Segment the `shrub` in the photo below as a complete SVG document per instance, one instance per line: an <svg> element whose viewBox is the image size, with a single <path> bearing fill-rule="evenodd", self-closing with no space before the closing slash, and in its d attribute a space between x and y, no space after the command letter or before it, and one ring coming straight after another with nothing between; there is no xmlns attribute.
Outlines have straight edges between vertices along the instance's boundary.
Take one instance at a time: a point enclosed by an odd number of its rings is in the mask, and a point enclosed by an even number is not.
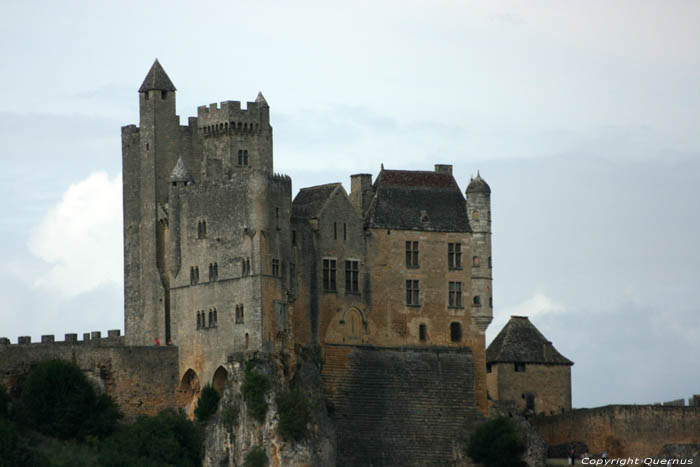
<svg viewBox="0 0 700 467"><path fill-rule="evenodd" d="M209 383L203 388L194 411L195 418L201 422L207 421L217 410L220 397L214 388Z"/></svg>
<svg viewBox="0 0 700 467"><path fill-rule="evenodd" d="M279 416L278 433L286 440L293 439L298 441L304 437L307 433L307 425L311 420L311 413L308 400L306 396L302 391L296 389L277 396L276 402Z"/></svg>
<svg viewBox="0 0 700 467"><path fill-rule="evenodd" d="M270 388L270 382L267 376L256 371L251 360L246 365L243 382L241 389L242 394L247 406L249 414L260 422L264 421L267 410L266 394Z"/></svg>
<svg viewBox="0 0 700 467"><path fill-rule="evenodd" d="M113 401L107 395L97 396L93 387L82 372L75 364L60 360L53 360L40 363L30 371L21 393L21 402L28 423L42 433L64 439L82 438L88 435L106 436L114 430L117 421L121 416Z"/></svg>
<svg viewBox="0 0 700 467"><path fill-rule="evenodd" d="M235 426L238 422L238 418L239 412L238 407L234 403L230 402L223 406L221 413L221 418L222 422L228 431L232 432Z"/></svg>
<svg viewBox="0 0 700 467"><path fill-rule="evenodd" d="M483 464L486 467L507 467L520 466L525 464L521 461L521 456L525 449L525 447L518 437L514 427L509 419L504 417L499 417L482 424L473 432L468 442L467 453L475 462Z"/></svg>
<svg viewBox="0 0 700 467"><path fill-rule="evenodd" d="M267 467L269 461L267 456L264 450L260 446L256 446L250 450L245 457L243 467Z"/></svg>
<svg viewBox="0 0 700 467"><path fill-rule="evenodd" d="M0 384L0 418L7 418L9 414L9 407L10 399L5 386Z"/></svg>
<svg viewBox="0 0 700 467"><path fill-rule="evenodd" d="M155 416L142 416L133 424L107 438L103 444L99 459L99 464L106 467L155 466L176 465L182 467L192 467L201 465L202 450L202 442L200 433L195 424L186 418L185 413L166 410Z"/></svg>

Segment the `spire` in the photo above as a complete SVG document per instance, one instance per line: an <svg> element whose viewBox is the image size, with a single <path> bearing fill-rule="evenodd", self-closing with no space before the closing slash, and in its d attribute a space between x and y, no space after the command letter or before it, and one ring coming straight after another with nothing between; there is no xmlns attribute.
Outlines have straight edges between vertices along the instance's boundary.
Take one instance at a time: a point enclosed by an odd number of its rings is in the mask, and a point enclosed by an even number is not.
<svg viewBox="0 0 700 467"><path fill-rule="evenodd" d="M171 173L170 180L172 182L188 182L192 181L192 179L181 156L177 161L175 166Z"/></svg>
<svg viewBox="0 0 700 467"><path fill-rule="evenodd" d="M138 91L143 92L153 90L175 91L177 90L159 62L157 57Z"/></svg>
<svg viewBox="0 0 700 467"><path fill-rule="evenodd" d="M257 103L259 107L265 107L269 108L269 106L266 100L261 92L259 92L256 98L255 102Z"/></svg>

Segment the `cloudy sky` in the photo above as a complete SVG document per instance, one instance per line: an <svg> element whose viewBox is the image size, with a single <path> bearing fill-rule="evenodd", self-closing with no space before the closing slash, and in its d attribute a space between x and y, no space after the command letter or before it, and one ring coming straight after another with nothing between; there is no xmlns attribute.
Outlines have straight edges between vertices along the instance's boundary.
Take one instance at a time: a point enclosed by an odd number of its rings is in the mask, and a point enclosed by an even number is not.
<svg viewBox="0 0 700 467"><path fill-rule="evenodd" d="M620 403L647 403L689 397L700 389L700 2L679 0L543 1L201 2L3 2L0 20L0 292L0 335L12 338L123 328L120 126L138 122L137 88L157 56L178 89L178 112L184 124L198 105L225 100L253 100L260 89L269 101L275 134L275 169L293 177L294 188L335 181L349 182L350 173L378 171L381 162L388 168L431 169L434 163L452 163L462 189L477 169L492 187L495 320L486 334L489 342L512 314L527 315L564 355L573 360L573 403L578 407Z"/></svg>

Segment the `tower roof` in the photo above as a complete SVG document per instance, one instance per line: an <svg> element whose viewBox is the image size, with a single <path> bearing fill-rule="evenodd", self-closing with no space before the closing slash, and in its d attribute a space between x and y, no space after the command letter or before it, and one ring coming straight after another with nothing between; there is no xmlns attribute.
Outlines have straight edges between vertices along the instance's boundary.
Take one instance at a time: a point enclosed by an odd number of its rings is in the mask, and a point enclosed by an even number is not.
<svg viewBox="0 0 700 467"><path fill-rule="evenodd" d="M479 171L476 177L471 179L469 184L466 190L466 193L483 193L490 194L491 190L489 186L480 176Z"/></svg>
<svg viewBox="0 0 700 467"><path fill-rule="evenodd" d="M159 62L157 58L156 58L153 64L139 89L139 92L143 92L151 90L177 91L175 87L165 71Z"/></svg>
<svg viewBox="0 0 700 467"><path fill-rule="evenodd" d="M452 174L444 172L423 171L391 170L382 169L373 186L373 197L365 218L366 226L376 228L453 232L471 232L466 214L464 198Z"/></svg>
<svg viewBox="0 0 700 467"><path fill-rule="evenodd" d="M170 180L172 182L188 182L193 180L187 169L182 157L177 160L176 164L171 173Z"/></svg>
<svg viewBox="0 0 700 467"><path fill-rule="evenodd" d="M269 109L269 106L266 100L261 92L259 92L257 96L255 101L258 105L260 107L268 107Z"/></svg>
<svg viewBox="0 0 700 467"><path fill-rule="evenodd" d="M511 316L510 320L499 333L486 350L486 363L531 363L546 364L573 365L573 362L561 355L555 348L525 316Z"/></svg>

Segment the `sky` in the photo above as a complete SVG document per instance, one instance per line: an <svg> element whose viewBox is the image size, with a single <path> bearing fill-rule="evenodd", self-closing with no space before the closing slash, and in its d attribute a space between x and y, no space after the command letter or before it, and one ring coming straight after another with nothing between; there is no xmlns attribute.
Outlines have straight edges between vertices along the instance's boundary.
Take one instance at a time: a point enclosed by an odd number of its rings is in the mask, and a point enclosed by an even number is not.
<svg viewBox="0 0 700 467"><path fill-rule="evenodd" d="M120 126L138 122L138 88L156 56L178 89L177 110L184 124L200 105L227 100L253 101L261 90L270 105L274 132L275 170L292 176L294 194L301 187L339 181L349 189L350 173L378 173L380 167L430 171L435 163L451 164L462 190L477 170L492 188L494 319L486 334L489 343L512 315L526 315L563 355L572 360L573 407L591 407L615 403L654 403L700 394L700 3L695 1L599 0L484 1L230 2L23 2L0 0L0 213L0 337L55 335L123 328L121 172Z"/></svg>

